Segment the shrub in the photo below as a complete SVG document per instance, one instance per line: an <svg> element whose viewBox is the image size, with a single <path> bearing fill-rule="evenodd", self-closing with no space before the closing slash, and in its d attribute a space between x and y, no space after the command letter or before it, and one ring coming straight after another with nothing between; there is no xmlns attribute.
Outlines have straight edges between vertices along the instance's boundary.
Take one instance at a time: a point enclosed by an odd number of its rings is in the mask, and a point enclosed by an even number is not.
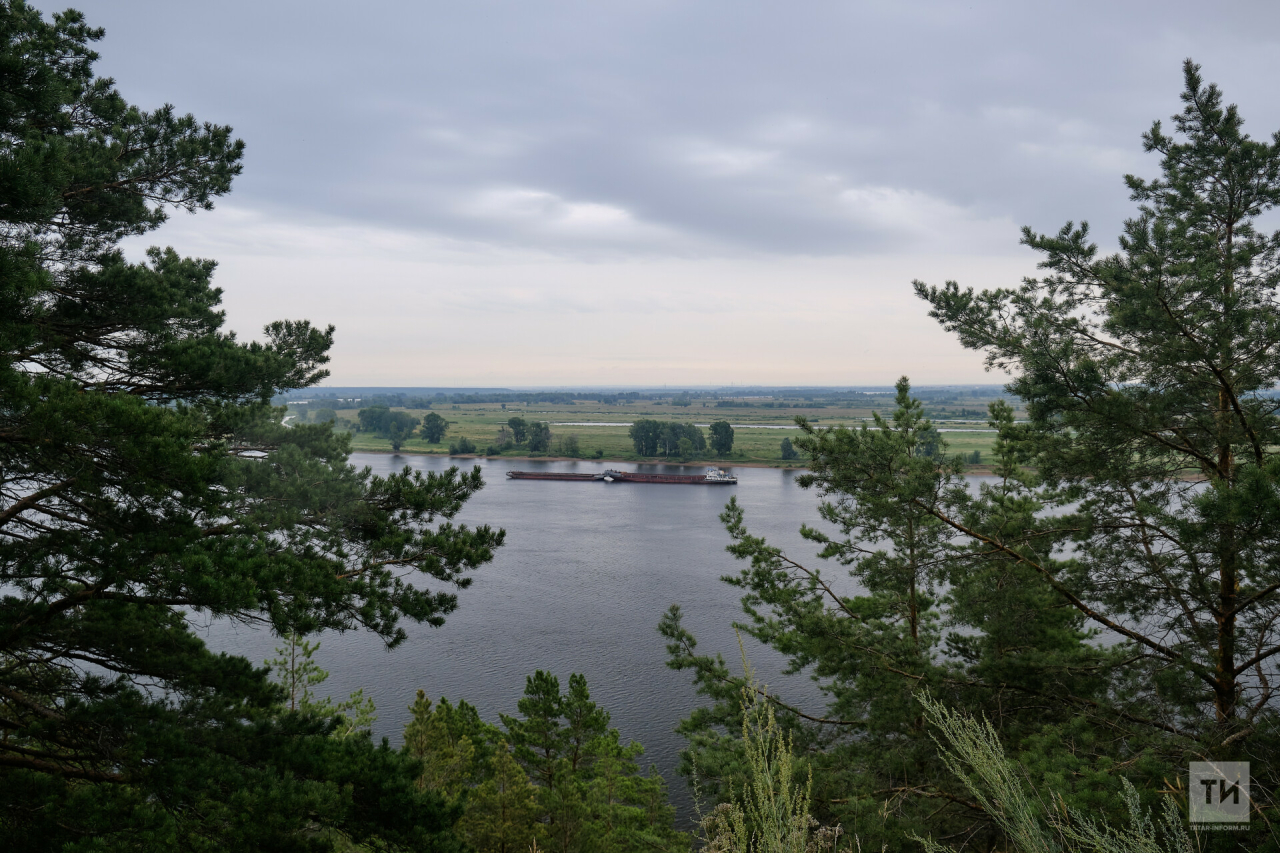
<svg viewBox="0 0 1280 853"><path fill-rule="evenodd" d="M466 437L461 437L455 442L450 444L449 451L450 455L474 454L477 450L476 444Z"/></svg>

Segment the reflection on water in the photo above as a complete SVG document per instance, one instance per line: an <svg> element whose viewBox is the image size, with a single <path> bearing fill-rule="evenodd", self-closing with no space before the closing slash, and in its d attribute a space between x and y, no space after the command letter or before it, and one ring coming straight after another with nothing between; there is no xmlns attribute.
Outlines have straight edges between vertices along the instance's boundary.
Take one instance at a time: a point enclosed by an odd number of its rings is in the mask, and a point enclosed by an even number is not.
<svg viewBox="0 0 1280 853"><path fill-rule="evenodd" d="M550 670L565 682L571 672L585 673L594 699L609 711L624 740L638 740L666 779L683 816L690 815L688 792L676 769L683 740L672 732L679 720L702 701L693 691L688 674L668 670L657 622L671 603L679 603L702 651L722 653L736 670L739 654L731 622L741 617L737 590L718 579L741 566L723 550L728 541L717 517L732 494L745 508L748 526L802 562L817 563L816 549L797 534L801 522L816 524L817 496L794 485L795 472L737 467L738 486L716 486L506 480L508 469L602 472L608 463L479 460L487 486L467 506L458 521L505 527L508 541L491 564L474 573L474 585L459 594L459 608L440 629L408 624L409 640L390 652L374 637L357 633L323 635L317 662L331 674L325 688L342 697L361 687L376 700L379 716L374 735L399 743L416 690L471 702L494 723L499 712L514 714L527 675L538 669ZM815 710L822 706L816 686L804 676L781 676L782 660L770 650L749 641L750 658L772 690ZM218 622L207 630L210 645L259 662L272 655L276 639L252 629ZM408 466L424 471L445 469L450 462L442 457L353 454L352 463L384 473ZM639 470L684 472L680 466L642 465ZM824 572L835 577L844 573L834 564Z"/></svg>

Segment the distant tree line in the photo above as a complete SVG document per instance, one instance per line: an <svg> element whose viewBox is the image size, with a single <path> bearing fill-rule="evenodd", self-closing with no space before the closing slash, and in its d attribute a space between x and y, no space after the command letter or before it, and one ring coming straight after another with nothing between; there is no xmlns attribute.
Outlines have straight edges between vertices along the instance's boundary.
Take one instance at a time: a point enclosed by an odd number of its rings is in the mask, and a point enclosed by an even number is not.
<svg viewBox="0 0 1280 853"><path fill-rule="evenodd" d="M344 397L312 395L305 401L296 401L283 397L274 401L278 405L288 404L296 407L309 406L321 406L339 410L378 406L386 406L390 408L429 409L435 406L451 404L538 404L575 405L579 402L594 400L605 402L609 400L626 399L626 395L558 392L518 392L497 391L490 393L470 393L448 394L441 392L431 395L415 395L400 393L385 393ZM639 398L637 393L629 399Z"/></svg>
<svg viewBox="0 0 1280 853"><path fill-rule="evenodd" d="M671 421L665 422L649 419L637 419L630 428L629 434L636 452L642 456L680 456L688 458L697 452L704 452L707 447L706 437L700 428L692 424Z"/></svg>
<svg viewBox="0 0 1280 853"><path fill-rule="evenodd" d="M383 406L377 406L358 411L359 431L373 433L381 437L389 439L394 449L398 451L405 440L412 436L419 423L419 419L403 411L395 411Z"/></svg>
<svg viewBox="0 0 1280 853"><path fill-rule="evenodd" d="M524 446L529 452L544 453L550 449L552 437L549 423L539 421L530 421L518 416L512 416L507 422L506 426L510 432L510 437L505 437L504 431L500 430L500 439L506 438L497 448L499 451Z"/></svg>
<svg viewBox="0 0 1280 853"><path fill-rule="evenodd" d="M379 405L359 409L357 431L374 435L389 441L394 451L399 451L405 442L417 435L430 444L440 444L447 434L450 422L436 412L430 412L420 419L406 412ZM485 448L486 455L498 455L504 451L521 448L531 453L548 453L554 449L562 455L579 456L581 452L577 436L571 435L560 438L553 449L553 436L549 423L542 421L530 421L514 415L500 428L497 442ZM476 453L479 448L471 439L461 436L449 444L449 452L455 455ZM700 447L705 448L705 438Z"/></svg>
<svg viewBox="0 0 1280 853"><path fill-rule="evenodd" d="M710 391L683 390L678 392L549 391L521 392L499 389L481 392L418 394L386 392L340 396L336 394L312 395L304 402L291 401L288 397L277 398L276 405L288 404L298 409L312 407L345 410L381 406L390 408L427 409L441 405L476 405L480 404L527 405L537 404L574 405L593 402L607 406L646 402L684 407L698 403L724 408L814 408L855 405L893 405L894 392L808 388L798 389L721 389ZM962 405L968 401L1004 396L997 388L935 388L915 391L916 397L929 405ZM985 412L979 411L973 416L984 416Z"/></svg>

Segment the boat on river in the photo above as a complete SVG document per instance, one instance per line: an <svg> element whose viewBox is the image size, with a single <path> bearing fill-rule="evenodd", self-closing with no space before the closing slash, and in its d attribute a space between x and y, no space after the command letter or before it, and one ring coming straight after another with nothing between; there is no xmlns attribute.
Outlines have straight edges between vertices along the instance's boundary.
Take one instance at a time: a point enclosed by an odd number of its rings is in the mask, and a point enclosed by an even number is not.
<svg viewBox="0 0 1280 853"><path fill-rule="evenodd" d="M602 473L592 474L551 472L507 471L508 479L549 480L584 482L589 481L703 485L732 485L737 483L737 478L721 469L710 466L703 475L672 474L627 472L610 469Z"/></svg>
<svg viewBox="0 0 1280 853"><path fill-rule="evenodd" d="M605 479L603 474L564 473L552 472L509 471L506 478L513 479L546 480L569 481L596 481Z"/></svg>

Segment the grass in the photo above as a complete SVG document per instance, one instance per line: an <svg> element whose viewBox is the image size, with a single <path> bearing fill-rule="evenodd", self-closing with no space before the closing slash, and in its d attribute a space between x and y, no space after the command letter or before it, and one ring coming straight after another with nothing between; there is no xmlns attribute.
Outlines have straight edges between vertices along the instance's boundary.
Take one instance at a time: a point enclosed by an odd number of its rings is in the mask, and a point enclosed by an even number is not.
<svg viewBox="0 0 1280 853"><path fill-rule="evenodd" d="M690 460L690 464L741 464L776 467L803 467L803 460L784 461L779 450L784 436L794 440L803 434L794 425L794 418L800 414L821 426L843 424L854 428L869 419L874 409L887 414L893 407L888 398L882 406L790 408L716 408L714 404L683 406L648 400L607 406L594 401L576 401L574 405L530 404L476 404L442 405L431 410L402 409L419 418L433 410L451 422L443 442L431 445L417 436L403 444L401 453L447 454L450 443L463 436L475 443L481 453L492 444L499 444L499 429L512 416L550 423L553 436L551 456L556 456L556 439L576 434L582 458L594 458L599 451L601 459L612 461L649 461L635 453L628 433L628 423L641 418L677 421L704 425L716 420L727 420L736 427L733 456L719 459L712 453ZM930 408L930 415L940 429L982 429L982 432L944 432L949 452L971 455L976 449L988 460L995 434L972 414L985 408L986 401L966 401L966 408ZM357 410L339 410L337 426L353 431L353 450L369 452L391 452L390 441L354 431ZM510 457L528 457L528 451L520 448L501 454ZM605 427L556 425L577 422L608 423Z"/></svg>

